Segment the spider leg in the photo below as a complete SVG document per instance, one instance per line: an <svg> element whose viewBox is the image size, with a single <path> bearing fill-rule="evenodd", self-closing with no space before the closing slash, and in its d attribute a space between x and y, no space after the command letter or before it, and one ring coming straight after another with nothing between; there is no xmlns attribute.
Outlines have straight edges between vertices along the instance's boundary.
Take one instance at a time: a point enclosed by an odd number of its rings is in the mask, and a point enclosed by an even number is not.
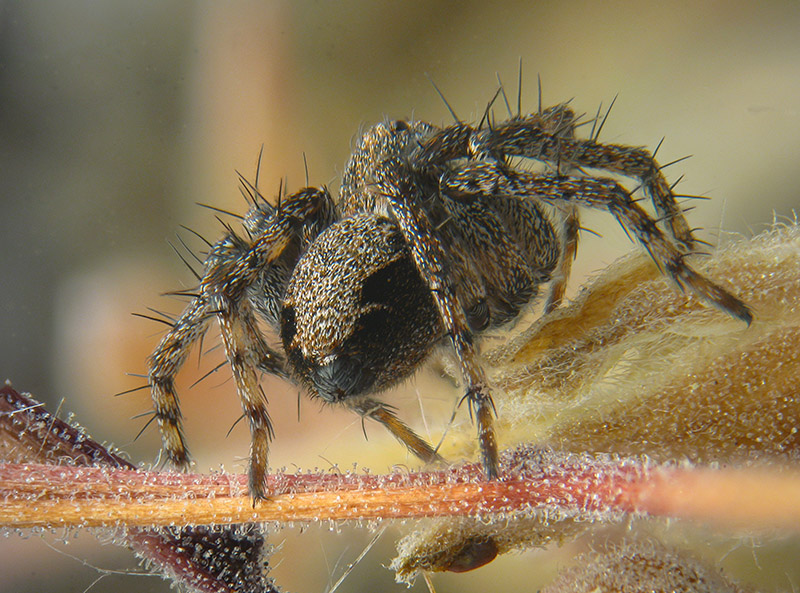
<svg viewBox="0 0 800 593"><path fill-rule="evenodd" d="M245 414L249 421L252 438L250 473L250 491L255 499L265 498L267 492L266 479L268 448L271 432L265 397L259 386L259 370L287 377L283 357L269 347L261 336L248 297L248 292L287 251L287 247L294 241L309 241L329 224L335 214L332 199L326 189L306 188L284 199L279 208L265 207L248 217L253 219L248 230L258 231L253 239L238 237L230 227L225 236L213 245L205 262L199 293L163 338L149 361L149 379L155 411L161 430L164 450L170 462L179 467L187 467L189 460L182 429L180 409L173 379L184 362L191 347L204 333L209 319L214 315L219 322L227 357L231 366Z"/></svg>
<svg viewBox="0 0 800 593"><path fill-rule="evenodd" d="M688 287L702 298L730 314L748 323L752 321L752 313L742 301L696 272L685 263L685 255L670 242L651 217L635 202L624 188L611 179L566 177L557 175L536 175L524 172L508 171L491 162L485 161L468 165L459 170L443 176L441 180L442 190L452 197L475 194L527 196L559 203L564 202L605 209L617 218L626 230L631 231L647 250L665 274L682 287Z"/></svg>
<svg viewBox="0 0 800 593"><path fill-rule="evenodd" d="M163 449L168 461L176 467L184 469L188 467L190 458L185 442L182 425L182 418L174 382L175 376L185 361L193 344L206 332L207 322L211 317L205 301L198 297L192 301L164 336L151 356L148 360L148 382L150 386L154 410L162 438Z"/></svg>
<svg viewBox="0 0 800 593"><path fill-rule="evenodd" d="M463 306L458 300L446 269L443 249L424 210L413 205L421 197L404 162L397 158L386 160L377 175L376 184L380 193L388 200L396 221L409 247L416 266L431 292L437 307L445 333L450 336L467 389L464 399L468 400L471 414L476 420L482 461L487 479L495 479L499 475L497 442L493 425L494 407L485 374L479 360Z"/></svg>
<svg viewBox="0 0 800 593"><path fill-rule="evenodd" d="M248 420L251 434L251 451L249 475L249 490L255 501L267 497L267 469L269 444L272 434L265 395L260 388L258 371L262 370L287 377L283 357L268 346L261 336L247 296L249 288L264 276L265 271L282 256L291 242L298 239L309 240L331 222L334 212L331 198L326 189L306 188L285 198L277 209L266 212L270 219L256 225L260 233L250 242L231 233L212 248L207 263L206 273L201 282L202 293L212 306L219 322L227 357L230 363L245 416Z"/></svg>
<svg viewBox="0 0 800 593"><path fill-rule="evenodd" d="M502 135L507 128L521 128L526 131L536 130L556 140L563 138L574 138L574 129L578 119L570 108L563 103L537 113L524 116L516 116L501 124L482 127L477 130L468 124L461 122L445 127L433 134L422 143L414 155L414 161L417 166L424 167L443 163L455 159L479 155L490 155L499 162L504 161L504 155L535 156L512 151L501 152L506 143L498 143L497 148L485 140L482 145L476 138L482 139L486 136L493 139L496 135Z"/></svg>
<svg viewBox="0 0 800 593"><path fill-rule="evenodd" d="M577 253L578 239L578 233L580 229L580 214L578 208L573 205L563 205L558 209L562 212L561 229L561 255L549 289L549 292L542 311L546 314L557 308L562 302L571 270L572 264ZM540 84L539 109L534 117L538 118L534 123L558 138L575 139L575 130L577 119L573 111L564 104L549 108L542 111L541 106L541 86ZM557 160L557 172L563 172L562 163Z"/></svg>
<svg viewBox="0 0 800 593"><path fill-rule="evenodd" d="M442 457L437 453L435 449L398 418L387 406L370 398L358 398L354 401L345 401L348 407L363 417L372 419L380 423L415 455L422 460L428 463L443 461Z"/></svg>
<svg viewBox="0 0 800 593"><path fill-rule="evenodd" d="M543 310L545 314L550 312L557 308L562 302L574 259L577 253L578 235L580 228L579 213L577 207L567 205L561 225L561 238L562 244L561 255L557 266L557 270L554 274Z"/></svg>
<svg viewBox="0 0 800 593"><path fill-rule="evenodd" d="M265 345L260 335L248 301L244 300L234 303L223 298L216 298L217 315L226 352L242 403L243 412L248 421L251 434L251 450L249 472L249 490L254 500L267 498L267 470L269 445L273 432L267 408L267 398L259 384L260 376L258 370L263 363ZM270 353L268 357L274 365L281 358L275 353Z"/></svg>
<svg viewBox="0 0 800 593"><path fill-rule="evenodd" d="M671 236L688 252L696 246L696 241L669 184L651 153L644 148L610 144L601 144L592 139L582 139L566 137L553 132L554 125L543 122L544 117L534 114L507 121L493 128L476 131L470 139L470 155L479 159L501 155L522 156L553 163L558 162L573 167L595 168L613 172L639 180Z"/></svg>

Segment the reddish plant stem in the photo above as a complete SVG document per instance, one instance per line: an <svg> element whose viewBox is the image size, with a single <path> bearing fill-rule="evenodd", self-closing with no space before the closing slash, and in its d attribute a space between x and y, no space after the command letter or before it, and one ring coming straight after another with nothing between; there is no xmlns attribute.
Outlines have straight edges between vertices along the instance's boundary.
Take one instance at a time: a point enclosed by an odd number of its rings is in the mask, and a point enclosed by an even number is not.
<svg viewBox="0 0 800 593"><path fill-rule="evenodd" d="M563 457L546 466L509 469L501 481L487 482L480 477L480 469L472 464L444 471L395 474L383 476L364 474L278 474L271 476L272 497L254 506L246 490L245 475L196 475L111 469L15 464L0 464L0 524L13 527L106 526L118 525L152 527L180 524L222 524L247 522L409 518L488 515L511 512L547 513L605 520L626 512L693 518L759 527L783 527L800 530L800 509L793 501L800 500L800 478L795 475L776 475L763 472L694 470L675 468L654 469L628 460ZM530 452L520 448L514 454L517 460Z"/></svg>

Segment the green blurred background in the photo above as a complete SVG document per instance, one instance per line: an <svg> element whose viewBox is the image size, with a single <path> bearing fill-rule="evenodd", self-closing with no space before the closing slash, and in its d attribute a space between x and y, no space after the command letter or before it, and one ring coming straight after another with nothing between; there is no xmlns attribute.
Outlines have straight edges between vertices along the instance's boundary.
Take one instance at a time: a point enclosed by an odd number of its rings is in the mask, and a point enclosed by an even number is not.
<svg viewBox="0 0 800 593"><path fill-rule="evenodd" d="M600 140L653 147L666 135L658 160L666 162L691 153L694 157L667 170L671 180L685 174L680 190L713 196L689 215L703 238L716 243L721 230L749 234L797 208L800 177L800 5L796 2L386 2L214 2L109 0L60 2L0 1L0 321L0 376L56 408L72 411L95 438L120 445L137 463L155 460L159 440L154 428L132 443L144 420L130 418L150 407L146 392L118 399L111 395L142 383L124 373L138 373L159 337L160 327L129 315L152 307L176 313L183 304L159 295L194 281L167 244L183 224L215 239L221 227L196 201L240 212L246 207L236 188L236 170L252 178L262 144L261 190L273 197L282 178L291 190L304 184L303 153L309 162L310 184L336 187L357 131L385 117L449 122L449 113L425 76L429 73L462 119L478 118L496 89L496 72L514 96L519 58L524 65L523 108L536 109L536 75L541 75L546 105L570 99L575 110L593 115L599 103L619 97ZM272 458L276 466L368 465L379 471L406 456L391 441L383 458L365 445L357 418L303 401L298 424L296 390L266 380L278 434ZM69 546L60 538L0 539L0 591L85 591L101 573L62 553L73 554L102 569L126 570L136 566L125 551L69 534ZM214 353L188 368L181 381L192 447L202 470L220 465L242 471L249 436L242 425L224 437L241 410L225 371L189 392L188 386L214 364ZM294 591L322 591L358 554L372 535L345 527L342 534L315 529L275 534L275 544L285 540L276 577L280 585ZM438 593L498 588L537 590L585 544L501 559L474 574L436 578ZM796 542L771 555L738 542L709 545L708 557L765 587L787 589L797 585ZM603 234L603 240L584 234L572 286L632 247L611 217L588 213L583 224ZM393 554L393 534L387 533L339 590L401 590L384 567ZM90 591L168 591L168 584L155 578L109 574ZM414 411L422 378L392 402ZM370 445L388 438L371 428Z"/></svg>

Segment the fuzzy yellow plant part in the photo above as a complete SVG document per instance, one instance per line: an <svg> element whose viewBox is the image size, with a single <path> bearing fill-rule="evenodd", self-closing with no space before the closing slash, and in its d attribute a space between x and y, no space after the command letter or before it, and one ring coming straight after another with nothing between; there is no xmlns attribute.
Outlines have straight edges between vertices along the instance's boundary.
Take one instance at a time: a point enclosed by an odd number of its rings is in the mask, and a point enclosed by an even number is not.
<svg viewBox="0 0 800 593"><path fill-rule="evenodd" d="M682 552L677 551L649 542L628 544L599 553L590 554L577 559L575 567L563 572L557 580L544 589L543 593L742 593L746 590L730 580L717 569L707 566Z"/></svg>
<svg viewBox="0 0 800 593"><path fill-rule="evenodd" d="M756 318L750 326L708 307L694 297L675 290L645 255L627 255L589 283L571 305L547 315L504 347L486 355L493 367L492 380L500 395L495 399L499 440L502 448L533 441L569 455L597 451L623 455L644 455L653 460L697 463L794 462L800 455L800 395L796 389L800 375L800 226L795 223L779 225L752 239L732 242L704 262L701 272L727 288L752 307ZM419 571L451 570L464 564L480 565L489 555L562 541L585 531L590 523L566 517L506 515L499 521L482 518L436 519L425 522L399 542L399 554L393 563L399 581L411 581ZM468 436L450 435L446 458L475 455Z"/></svg>
<svg viewBox="0 0 800 593"><path fill-rule="evenodd" d="M798 381L800 377L800 226L776 224L771 230L752 239L733 242L704 263L703 273L728 287L753 308L756 318L749 327L679 292L661 280L652 262L643 255L625 257L596 278L570 307L543 319L508 347L491 355L496 367L494 382L506 395L497 402L504 445L531 441L574 452L596 451L646 455L655 460L688 459L697 463L732 462L759 459L797 460L800 452Z"/></svg>

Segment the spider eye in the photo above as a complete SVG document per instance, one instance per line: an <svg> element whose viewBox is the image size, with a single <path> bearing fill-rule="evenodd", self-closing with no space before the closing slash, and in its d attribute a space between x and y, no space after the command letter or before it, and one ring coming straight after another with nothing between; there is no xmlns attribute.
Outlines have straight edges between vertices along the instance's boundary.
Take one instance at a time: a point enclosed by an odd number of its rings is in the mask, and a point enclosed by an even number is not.
<svg viewBox="0 0 800 593"><path fill-rule="evenodd" d="M402 120L394 120L391 125L394 131L402 131L407 130L409 126L408 126L407 122L406 122Z"/></svg>

